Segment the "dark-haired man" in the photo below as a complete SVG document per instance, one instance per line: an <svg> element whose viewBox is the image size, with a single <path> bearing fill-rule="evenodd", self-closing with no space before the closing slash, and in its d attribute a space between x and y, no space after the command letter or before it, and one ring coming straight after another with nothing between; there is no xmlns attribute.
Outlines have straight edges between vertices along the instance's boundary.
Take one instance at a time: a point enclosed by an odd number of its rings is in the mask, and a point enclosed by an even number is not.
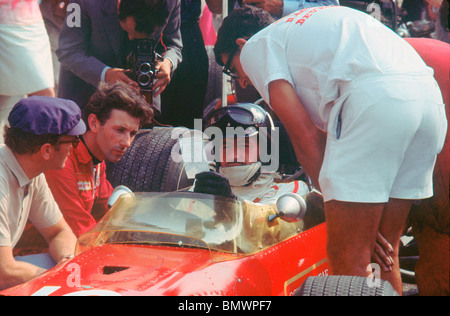
<svg viewBox="0 0 450 316"><path fill-rule="evenodd" d="M120 81L112 85L101 84L98 90L92 97L84 109L83 117L88 129L81 137L81 142L77 148L72 151L64 168L60 170L52 170L45 173L48 184L67 222L78 237L93 227L108 209L107 202L112 192L113 188L106 178L106 165L104 159L113 162L118 162L130 146L135 136L142 125L147 123L152 119L153 113L145 99L134 89L126 84Z"/></svg>
<svg viewBox="0 0 450 316"><path fill-rule="evenodd" d="M77 146L79 142L78 136L84 133L86 129L85 125L81 118L81 113L77 105L71 101L57 98L37 97L24 98L16 104L10 113L8 119L10 126L5 128L5 146L0 146L0 289L4 289L27 281L44 272L48 262L55 263L61 262L74 255L76 239L70 228L65 221L47 185L43 172L64 166L71 149ZM23 232L26 223L29 218L49 243L49 254L36 255L31 258L14 258L13 250Z"/></svg>
<svg viewBox="0 0 450 316"><path fill-rule="evenodd" d="M137 88L137 83L127 77L127 69L131 68L127 60L133 45L133 40L148 38L155 40L157 44L156 50L163 56L163 60L158 62L156 68L159 69L154 87L154 106L160 110L160 105L158 95L163 91L170 81L172 73L181 61L181 51L182 45L180 29L180 0L100 0L96 1L82 0L74 0L72 5L81 12L80 26L70 26L65 23L60 35L57 53L61 65L61 69L58 96L73 100L82 108L86 105L90 97L95 91L100 82L113 83L117 81L122 81Z"/></svg>
<svg viewBox="0 0 450 316"><path fill-rule="evenodd" d="M300 163L324 195L328 239L327 250L333 274L367 276L373 271L369 265L379 231L394 248L392 273L381 271L381 278L389 281L401 295L402 289L398 259L399 240L413 200L425 199L433 195L432 174L437 155L442 148L447 125L441 93L432 72L409 44L369 15L346 7L321 7L300 10L271 24L266 11L250 8L236 9L223 21L215 47L216 59L224 68L225 72L237 78L241 85L253 85L282 121L289 134Z"/></svg>

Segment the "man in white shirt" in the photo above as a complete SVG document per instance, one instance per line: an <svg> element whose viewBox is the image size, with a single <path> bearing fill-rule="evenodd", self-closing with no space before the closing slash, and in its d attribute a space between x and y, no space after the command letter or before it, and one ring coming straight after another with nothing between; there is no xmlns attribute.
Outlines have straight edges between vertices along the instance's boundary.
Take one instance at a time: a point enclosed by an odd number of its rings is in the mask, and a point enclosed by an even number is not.
<svg viewBox="0 0 450 316"><path fill-rule="evenodd" d="M274 23L266 12L252 8L237 9L225 20L219 32L215 48L216 59L224 68L225 72L237 78L241 86L253 85L268 104L273 108L288 132L300 163L324 195L328 234L328 256L334 274L367 276L373 271L369 265L378 231L393 245L395 265L392 272L381 272L381 278L389 281L400 294L402 287L398 262L398 244L412 201L429 197L433 194L431 177L437 155L442 148L447 126L441 93L432 73L412 47L390 30L367 14L345 7L322 7L300 10Z"/></svg>
<svg viewBox="0 0 450 316"><path fill-rule="evenodd" d="M0 146L0 290L28 281L42 273L46 270L34 264L17 260L13 255L13 249L20 238L28 218L45 238L49 244L49 255L55 263L60 263L74 255L76 238L64 219L47 185L43 172L47 170L63 167L72 147L77 145L79 141L78 136L84 133L86 129L85 125L81 118L81 112L78 106L72 101L55 98L35 96L23 99L14 106L8 118L10 127L5 128L5 145Z"/></svg>

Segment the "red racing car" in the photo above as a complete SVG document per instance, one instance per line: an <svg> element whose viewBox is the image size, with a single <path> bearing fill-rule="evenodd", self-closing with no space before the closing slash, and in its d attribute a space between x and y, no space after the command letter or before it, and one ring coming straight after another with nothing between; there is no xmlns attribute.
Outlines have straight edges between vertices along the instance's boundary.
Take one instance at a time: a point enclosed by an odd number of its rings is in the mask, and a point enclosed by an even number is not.
<svg viewBox="0 0 450 316"><path fill-rule="evenodd" d="M309 208L307 212L294 205L294 213L303 215L301 220L292 221L293 217L276 211L275 206L262 206L224 197L190 192L152 193L134 193L129 192L120 195L108 213L93 230L79 238L77 246L77 256L71 260L57 266L27 283L2 291L0 295L53 295L57 296L106 295L147 295L182 296L186 295L255 296L293 295L309 276L326 276L330 274L326 253L326 228L317 201L317 193L309 194L306 198ZM348 294L351 289L359 291L367 287L365 277L351 281L343 280L345 284L336 284ZM286 196L285 205L295 203L294 198ZM384 285L376 287L373 291L385 291ZM329 281L330 276L317 282Z"/></svg>

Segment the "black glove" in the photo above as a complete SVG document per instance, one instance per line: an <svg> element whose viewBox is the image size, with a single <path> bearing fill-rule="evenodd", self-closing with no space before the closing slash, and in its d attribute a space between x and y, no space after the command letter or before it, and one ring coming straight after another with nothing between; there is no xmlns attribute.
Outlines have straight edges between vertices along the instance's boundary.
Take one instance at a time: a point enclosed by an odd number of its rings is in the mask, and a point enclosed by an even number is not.
<svg viewBox="0 0 450 316"><path fill-rule="evenodd" d="M231 186L228 179L218 173L214 171L210 171L208 172L202 172L197 174L195 178L196 180L194 190L193 192L210 194L224 196L228 197L235 198L234 194L232 193Z"/></svg>

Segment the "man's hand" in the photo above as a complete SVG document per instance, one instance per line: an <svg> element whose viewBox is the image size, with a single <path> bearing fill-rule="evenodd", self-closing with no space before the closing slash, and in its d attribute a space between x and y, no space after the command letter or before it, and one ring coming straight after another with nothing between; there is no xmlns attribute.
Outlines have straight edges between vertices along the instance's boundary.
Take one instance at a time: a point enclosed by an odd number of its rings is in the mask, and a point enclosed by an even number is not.
<svg viewBox="0 0 450 316"><path fill-rule="evenodd" d="M214 171L210 171L208 172L204 172L198 173L195 177L196 181L195 183L194 192L218 195L234 198L235 197L231 190L231 186L228 179L218 173Z"/></svg>
<svg viewBox="0 0 450 316"><path fill-rule="evenodd" d="M243 0L244 5L245 4L252 5L256 7L260 8L275 16L280 17L282 16L283 12L284 3L283 0Z"/></svg>
<svg viewBox="0 0 450 316"><path fill-rule="evenodd" d="M171 79L172 64L170 60L166 58L165 57L162 61L158 61L156 65L157 73L156 77L157 79L153 87L153 96L154 98L161 94L165 89L169 83Z"/></svg>
<svg viewBox="0 0 450 316"><path fill-rule="evenodd" d="M377 235L376 243L374 252L372 258L372 260L379 264L383 271L387 272L392 271L392 266L394 265L394 261L390 254L391 254L395 251L394 250L391 244L382 236L380 232L378 232Z"/></svg>
<svg viewBox="0 0 450 316"><path fill-rule="evenodd" d="M0 291L5 289L28 281L35 277L36 277L45 272L45 270L32 264L24 262L16 261L13 256L13 252L11 247L0 246Z"/></svg>
<svg viewBox="0 0 450 316"><path fill-rule="evenodd" d="M105 74L105 82L110 83L108 84L113 84L118 81L121 81L137 89L139 88L138 83L132 80L128 77L129 70L126 70L118 68L108 68Z"/></svg>

